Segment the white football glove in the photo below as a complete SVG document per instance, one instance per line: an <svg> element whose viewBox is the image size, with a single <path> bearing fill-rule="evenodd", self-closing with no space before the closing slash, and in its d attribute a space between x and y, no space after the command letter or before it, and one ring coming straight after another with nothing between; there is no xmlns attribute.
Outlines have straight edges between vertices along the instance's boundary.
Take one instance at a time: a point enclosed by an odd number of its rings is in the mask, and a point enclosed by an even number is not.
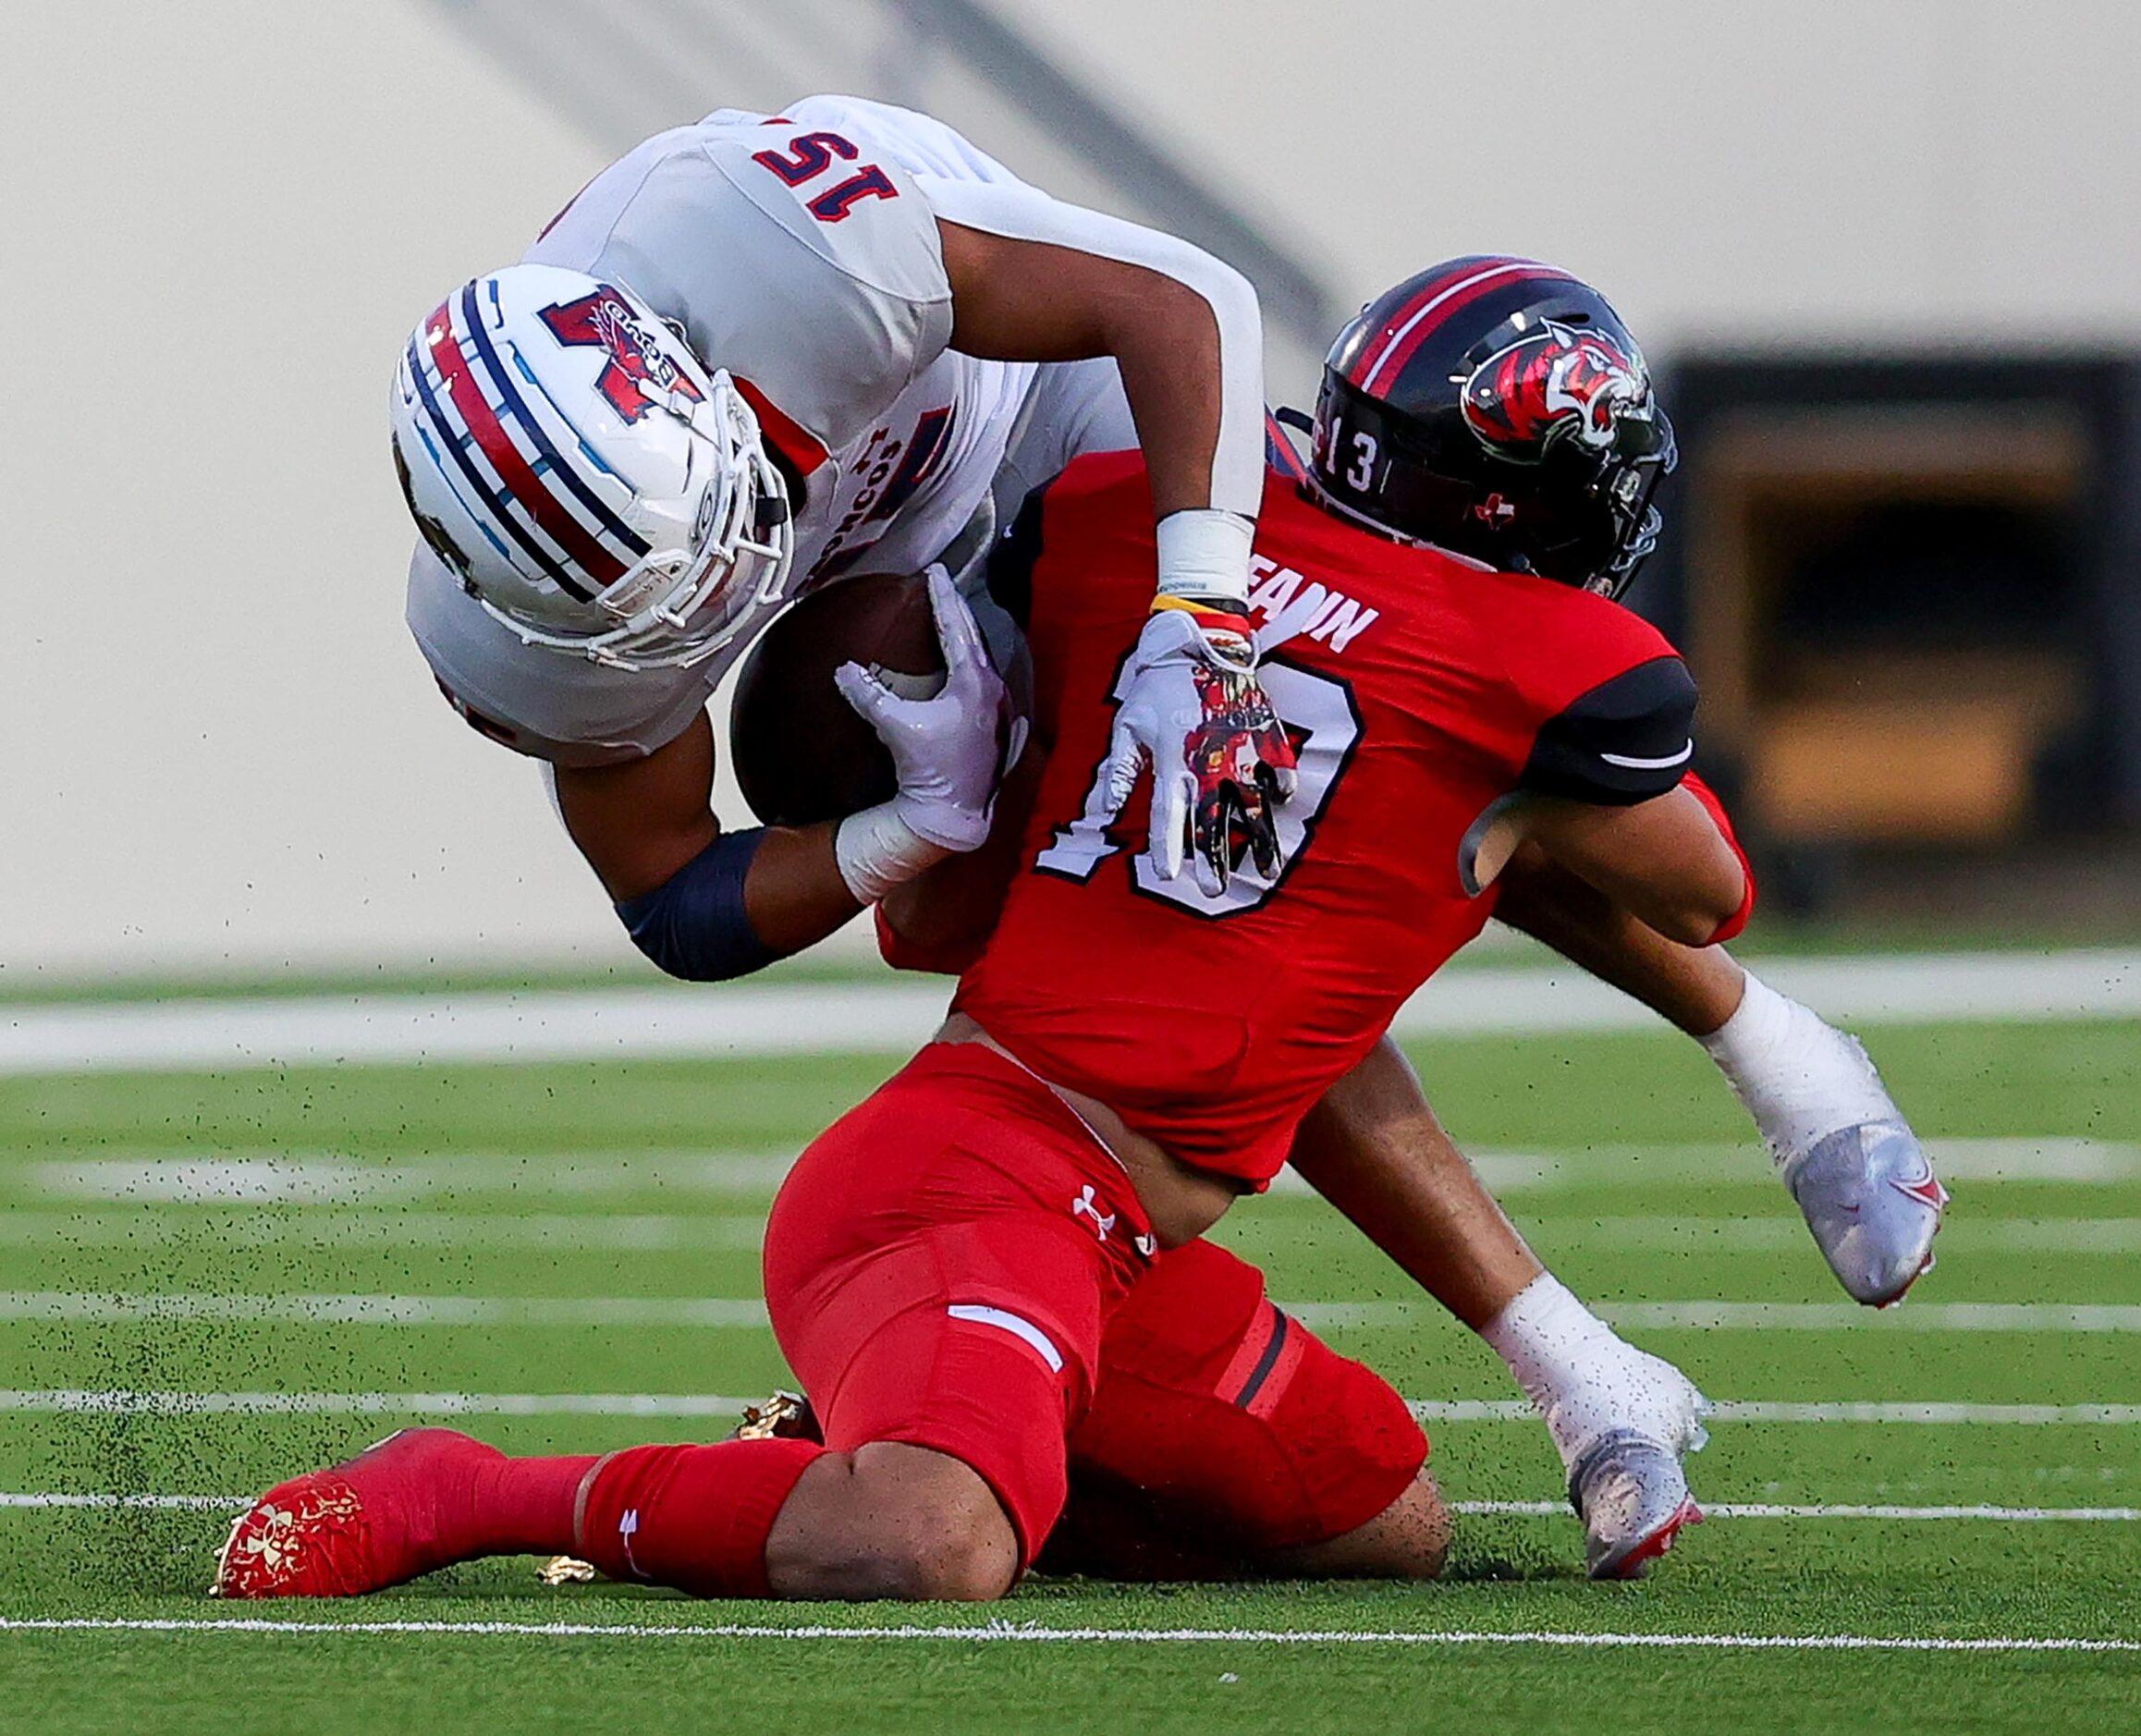
<svg viewBox="0 0 2141 1736"><path fill-rule="evenodd" d="M1243 617L1216 609L1158 607L1144 623L1132 654L1104 771L1107 813L1120 814L1144 765L1152 767L1153 784L1146 855L1157 875L1172 880L1190 858L1204 896L1217 899L1242 866L1233 861L1232 832L1240 825L1256 874L1268 883L1281 864L1273 808L1291 795L1299 779L1292 747L1256 676L1254 642Z"/></svg>
<svg viewBox="0 0 2141 1736"><path fill-rule="evenodd" d="M889 806L914 836L943 851L962 852L977 849L988 835L998 781L1022 744L1025 720L1016 718L1007 688L992 666L973 615L944 565L936 564L926 569L929 596L948 674L940 692L927 699L900 698L853 661L836 670L835 680L844 699L867 721L891 753L899 791Z"/></svg>

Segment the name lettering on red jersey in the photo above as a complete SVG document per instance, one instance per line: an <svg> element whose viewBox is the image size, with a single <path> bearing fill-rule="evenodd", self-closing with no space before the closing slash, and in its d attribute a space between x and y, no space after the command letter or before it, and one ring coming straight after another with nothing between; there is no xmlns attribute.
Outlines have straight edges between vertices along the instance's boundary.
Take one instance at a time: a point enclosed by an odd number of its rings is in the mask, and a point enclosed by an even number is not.
<svg viewBox="0 0 2141 1736"><path fill-rule="evenodd" d="M1303 634L1340 654L1377 620L1380 611L1258 555L1251 558L1252 583L1247 604L1252 616L1263 617L1257 636L1260 650L1268 651Z"/></svg>

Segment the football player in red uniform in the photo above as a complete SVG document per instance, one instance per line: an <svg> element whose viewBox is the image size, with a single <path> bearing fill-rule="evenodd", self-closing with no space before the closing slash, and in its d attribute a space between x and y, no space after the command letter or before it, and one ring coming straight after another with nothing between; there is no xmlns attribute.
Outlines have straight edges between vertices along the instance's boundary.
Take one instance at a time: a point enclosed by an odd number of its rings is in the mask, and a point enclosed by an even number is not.
<svg viewBox="0 0 2141 1736"><path fill-rule="evenodd" d="M895 799L819 827L725 827L710 809L715 742L705 701L788 594L857 572L948 565L980 612L1000 666L1020 656L1011 625L974 592L990 526L1077 455L1141 446L1154 487L1160 607L1145 624L1107 788L1123 800L1156 746L1170 775L1150 780L1163 813L1148 841L1169 874L1188 847L1208 895L1225 894L1223 825L1291 788L1284 735L1266 723L1233 746L1266 759L1225 799L1190 805L1194 775L1176 754L1205 686L1257 703L1244 607L1253 589L1267 611L1297 583L1249 559L1261 484L1261 327L1248 283L1195 247L1052 200L937 120L878 103L817 95L771 116L724 110L642 142L583 188L517 264L463 286L411 334L393 395L395 455L421 538L410 568L409 624L448 699L486 738L548 763L558 813L636 942L666 972L700 981L738 976L817 942L871 902L987 835L1004 683L982 659L923 710L875 703L858 670L850 690L890 743L902 774ZM1614 376L1605 348L1541 343L1513 320L1589 317L1532 291L1566 279L1506 258L1441 265L1368 307L1333 350L1317 485L1337 510L1486 561L1624 583L1647 543L1599 544L1610 507L1530 450ZM1942 1199L1921 1150L1857 1045L1714 950L1677 948L1570 874L1518 861L1497 911L1700 1038L1752 1114L1840 1281L1861 1302L1893 1302L1925 1265ZM1253 825L1254 861L1301 827Z"/></svg>
<svg viewBox="0 0 2141 1736"><path fill-rule="evenodd" d="M1434 1573L1449 1537L1418 1429L1389 1387L1273 1310L1255 1272L1200 1238L1338 1115L1398 1143L1422 1107L1380 1040L1399 1005L1488 919L1499 875L1524 856L1572 875L1663 938L1698 947L1734 932L1753 888L1715 806L1682 785L1695 691L1670 644L1608 597L1646 550L1671 439L1633 344L1601 298L1561 273L1512 268L1460 405L1466 438L1505 445L1505 488L1465 500L1488 529L1528 538L1527 572L1508 571L1414 532L1461 485L1437 498L1434 436L1327 389L1318 416L1316 490L1267 489L1261 534L1266 687L1292 736L1301 786L1271 824L1238 788L1266 756L1225 681L1205 683L1190 799L1233 813L1218 900L1107 822L1123 792L1124 654L1149 604L1151 535L1144 471L1134 454L1083 458L1046 492L1000 563L1007 593L1029 574L1041 740L1017 874L936 1043L808 1149L777 1201L765 1248L769 1314L787 1357L814 1397L824 1437L647 1447L595 1458L510 1460L447 1430L406 1431L348 1464L280 1485L239 1520L219 1563L218 1589L239 1596L361 1592L485 1552L572 1550L612 1575L724 1595L988 1597L1006 1591L1056 1528L1076 1465L1083 1484L1144 1505L1152 1523L1232 1563L1295 1572ZM1482 1326L1548 1413L1601 1573L1637 1571L1692 1516L1676 1457L1699 1437L1697 1394L1679 1373L1621 1343L1543 1273L1474 1184L1475 1289L1507 1298Z"/></svg>

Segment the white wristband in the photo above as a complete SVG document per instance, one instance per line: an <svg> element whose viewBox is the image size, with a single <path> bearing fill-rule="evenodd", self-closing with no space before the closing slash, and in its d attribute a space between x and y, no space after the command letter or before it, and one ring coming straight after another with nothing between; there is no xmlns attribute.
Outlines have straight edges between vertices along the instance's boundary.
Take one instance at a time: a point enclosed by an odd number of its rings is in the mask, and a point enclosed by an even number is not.
<svg viewBox="0 0 2141 1736"><path fill-rule="evenodd" d="M1158 593L1163 595L1230 600L1245 605L1249 588L1249 570L1254 522L1233 513L1214 508L1179 510L1161 520L1156 526Z"/></svg>
<svg viewBox="0 0 2141 1736"><path fill-rule="evenodd" d="M887 801L847 817L838 827L835 837L836 863L846 886L857 901L866 906L875 903L895 886L911 879L952 852L920 837L898 813L896 801Z"/></svg>

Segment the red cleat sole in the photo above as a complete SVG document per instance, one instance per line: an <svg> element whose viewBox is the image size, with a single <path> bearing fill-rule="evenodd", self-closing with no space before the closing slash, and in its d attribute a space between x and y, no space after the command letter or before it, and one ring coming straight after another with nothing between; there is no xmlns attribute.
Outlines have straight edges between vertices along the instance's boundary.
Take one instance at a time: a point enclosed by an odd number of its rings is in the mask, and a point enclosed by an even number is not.
<svg viewBox="0 0 2141 1736"><path fill-rule="evenodd" d="M1704 1515L1698 1506L1691 1499L1682 1503L1669 1520L1622 1556L1610 1571L1596 1574L1592 1577L1613 1581L1634 1581L1646 1576L1651 1564L1670 1551L1681 1529L1704 1522Z"/></svg>

